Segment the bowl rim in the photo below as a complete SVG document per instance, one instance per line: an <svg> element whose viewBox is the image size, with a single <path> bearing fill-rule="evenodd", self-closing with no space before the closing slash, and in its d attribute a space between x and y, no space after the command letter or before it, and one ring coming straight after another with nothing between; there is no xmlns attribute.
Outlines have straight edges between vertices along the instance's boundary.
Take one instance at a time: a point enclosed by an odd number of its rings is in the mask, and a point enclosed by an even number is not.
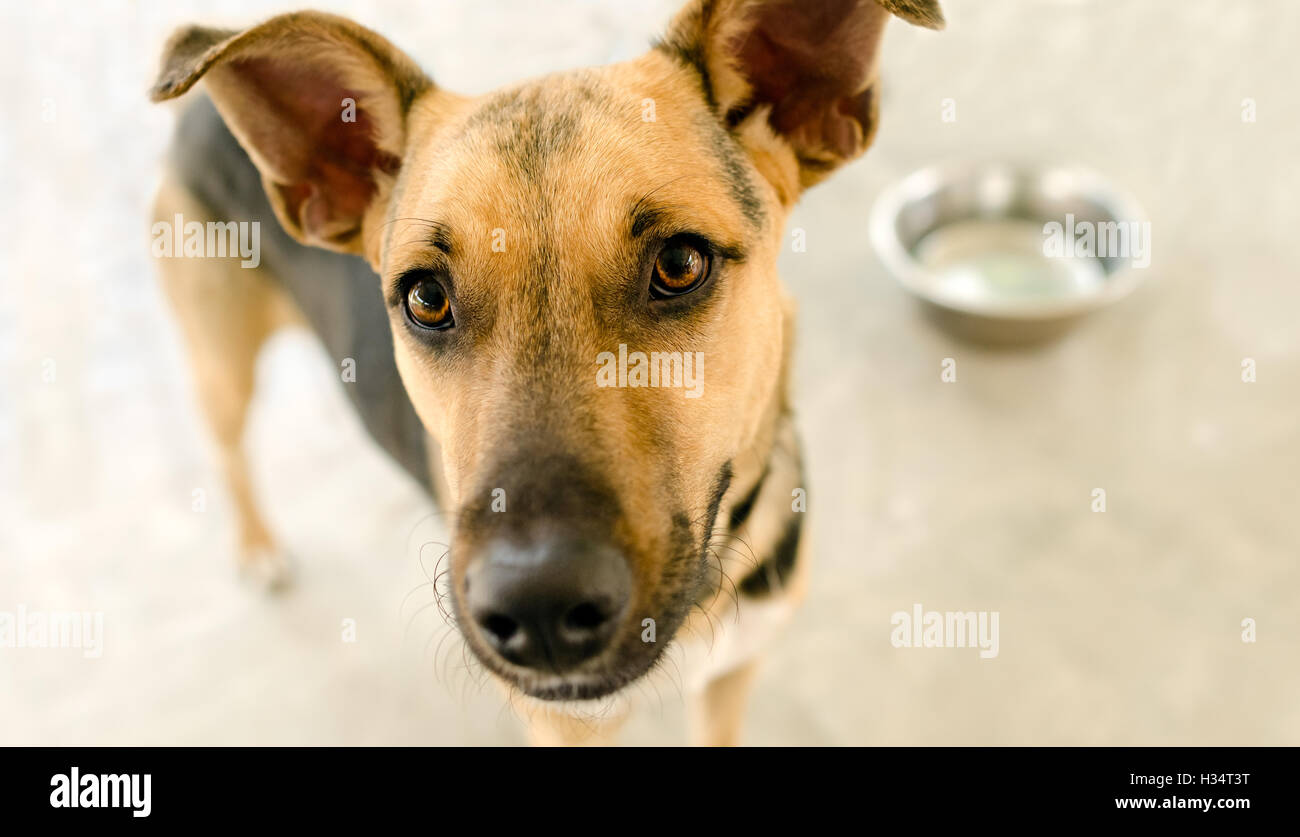
<svg viewBox="0 0 1300 837"><path fill-rule="evenodd" d="M1103 206L1114 218L1128 221L1149 222L1149 217L1133 196L1093 169L1078 164L1017 162L1002 160L977 160L931 164L915 170L891 183L879 193L870 212L869 235L878 256L895 279L911 294L945 309L974 316L1023 321L1039 321L1078 316L1114 303L1127 296L1146 280L1150 267L1136 268L1128 263L1109 275L1101 287L1092 293L1061 299L1017 300L1015 304L1003 304L995 297L976 302L947 296L938 289L935 275L913 257L898 236L896 222L905 207L928 196L944 185L959 180L980 179L990 176L1030 177L1038 181L1052 176L1069 178L1077 184L1075 193Z"/></svg>

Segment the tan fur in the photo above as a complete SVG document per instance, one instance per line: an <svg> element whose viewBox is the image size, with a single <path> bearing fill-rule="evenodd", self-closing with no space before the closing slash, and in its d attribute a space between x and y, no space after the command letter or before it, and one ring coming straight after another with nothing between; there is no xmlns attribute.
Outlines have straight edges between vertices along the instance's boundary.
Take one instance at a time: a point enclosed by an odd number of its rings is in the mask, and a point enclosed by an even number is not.
<svg viewBox="0 0 1300 837"><path fill-rule="evenodd" d="M699 746L736 746L740 740L741 725L745 707L754 679L758 672L758 660L753 660L713 680L701 694L692 696L688 704L691 744Z"/></svg>
<svg viewBox="0 0 1300 837"><path fill-rule="evenodd" d="M727 53L755 0L694 0L674 21L664 48L612 67L554 75L470 100L437 88L386 40L346 20L312 12L284 16L240 34L191 26L169 42L154 98L174 98L204 77L214 103L259 168L280 222L299 240L366 256L388 290L406 273L442 257L428 235L431 220L451 231L457 306L468 322L491 323L491 335L474 344L472 360L431 350L391 307L396 364L417 414L442 449L440 473L449 510L472 508L492 486L484 480L502 455L544 423L548 443L597 464L623 512L612 535L627 557L636 583L621 649L637 651L639 621L679 592L672 568L674 515L688 517L693 541L710 542L709 513L723 465L732 471L732 490L722 498L717 520L765 473L785 410L793 308L775 272L786 215L804 189L869 145L876 114L850 137L847 157L813 137L779 135L760 106L729 127L720 118L745 104L754 92ZM257 349L272 329L295 318L291 306L263 276L216 261L165 262L164 281L187 336L206 412L217 436L238 509L245 552L274 554L273 542L255 507L239 443ZM300 126L278 123L233 67L269 57L331 67L363 99L379 154L401 158L400 173L378 164L372 201L362 213L314 226L308 202L292 209L313 169L293 157ZM716 266L723 284L703 309L678 323L618 314L616 278L638 269L629 229L631 209L648 203L659 209L665 233L686 230L744 254L742 259ZM689 398L676 389L597 388L594 360L622 342L634 350L703 352L705 397ZM746 656L708 674L692 701L693 738L702 743L734 745L756 662ZM603 743L622 721L620 711L589 719L516 695L512 700L538 743ZM688 617L681 635L701 637L716 624L744 626L744 610L721 594ZM463 593L467 559L481 546L476 528L456 532L451 567L453 590ZM807 561L800 559L794 576L772 594L777 621L786 619L807 586ZM717 550L717 587L747 574L759 555ZM930 0L881 0L885 5L923 25L942 25ZM746 531L754 553L773 548L782 533L778 518L754 520ZM157 215L204 216L186 197L164 187ZM502 666L493 672L526 692L542 675ZM868 3L868 38L878 39L887 12ZM847 93L865 91L876 79L870 62ZM673 48L703 61L709 90L698 71L672 55ZM545 272L545 308L536 302ZM540 407L520 403L525 390ZM480 652L473 629L465 637Z"/></svg>
<svg viewBox="0 0 1300 837"><path fill-rule="evenodd" d="M553 706L522 697L515 693L507 696L516 714L526 725L528 742L534 746L554 747L559 746L607 746L615 743L616 736L628 717L628 709L624 701L613 702L597 711L577 711L561 706Z"/></svg>

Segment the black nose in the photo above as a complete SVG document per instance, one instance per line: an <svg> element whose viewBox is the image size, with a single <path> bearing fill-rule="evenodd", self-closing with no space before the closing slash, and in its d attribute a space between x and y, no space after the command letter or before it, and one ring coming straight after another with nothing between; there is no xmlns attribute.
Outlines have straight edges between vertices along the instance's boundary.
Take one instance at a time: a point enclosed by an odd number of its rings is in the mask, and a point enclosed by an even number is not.
<svg viewBox="0 0 1300 837"><path fill-rule="evenodd" d="M610 546L566 539L536 542L521 547L500 540L487 548L468 568L466 578L466 600L468 612L491 647L507 661L525 667L563 673L606 649L628 604L631 576L622 554Z"/></svg>

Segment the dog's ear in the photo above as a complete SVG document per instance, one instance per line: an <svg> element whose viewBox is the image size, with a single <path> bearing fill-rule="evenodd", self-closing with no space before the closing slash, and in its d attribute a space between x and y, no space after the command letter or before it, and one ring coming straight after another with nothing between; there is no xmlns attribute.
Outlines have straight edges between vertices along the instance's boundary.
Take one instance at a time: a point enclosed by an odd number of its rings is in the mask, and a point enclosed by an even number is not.
<svg viewBox="0 0 1300 837"><path fill-rule="evenodd" d="M165 46L159 78L150 93L154 102L181 96L201 78L223 119L256 164L275 212L287 231L301 242L369 256L373 264L377 255L374 242L365 241L386 209L404 149L407 114L413 100L432 85L417 65L384 38L346 19L326 14L308 12L282 15L242 32L191 26L176 31Z"/></svg>
<svg viewBox="0 0 1300 837"><path fill-rule="evenodd" d="M863 153L873 138L877 116L876 64L883 30L891 13L913 24L939 30L945 24L936 0L693 0L676 17L660 46L699 71L712 106L746 147L787 204L835 168Z"/></svg>

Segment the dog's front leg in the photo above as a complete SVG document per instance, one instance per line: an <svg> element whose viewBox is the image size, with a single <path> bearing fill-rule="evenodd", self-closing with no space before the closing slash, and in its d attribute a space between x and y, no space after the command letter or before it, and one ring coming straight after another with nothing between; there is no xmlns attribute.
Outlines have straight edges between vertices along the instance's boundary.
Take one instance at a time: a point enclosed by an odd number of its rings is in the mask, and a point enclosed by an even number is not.
<svg viewBox="0 0 1300 837"><path fill-rule="evenodd" d="M737 746L739 740L749 694L758 668L759 659L753 659L708 682L698 692L688 695L687 702L689 741L694 746Z"/></svg>

